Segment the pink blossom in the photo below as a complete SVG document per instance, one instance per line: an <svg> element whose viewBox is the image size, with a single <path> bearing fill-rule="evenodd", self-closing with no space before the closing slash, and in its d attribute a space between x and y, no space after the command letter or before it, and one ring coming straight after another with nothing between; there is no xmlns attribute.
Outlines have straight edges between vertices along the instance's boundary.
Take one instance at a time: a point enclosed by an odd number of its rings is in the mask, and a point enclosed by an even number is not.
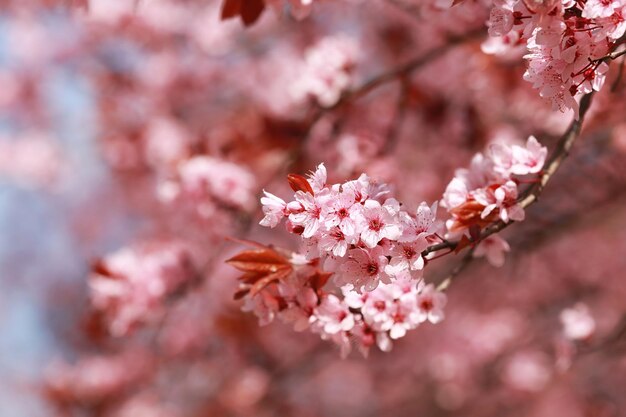
<svg viewBox="0 0 626 417"><path fill-rule="evenodd" d="M90 279L91 297L95 308L102 311L108 319L111 333L117 336L126 334L139 323L148 320L157 313L168 296L192 279L194 274L192 260L189 252L183 245L162 242L139 245L129 248L124 248L108 256L96 266Z"/></svg>
<svg viewBox="0 0 626 417"><path fill-rule="evenodd" d="M195 156L181 163L178 169L182 189L191 196L198 198L208 195L223 203L237 207L249 208L252 202L253 190L256 181L248 170L233 163L206 156Z"/></svg>
<svg viewBox="0 0 626 417"><path fill-rule="evenodd" d="M447 298L445 294L436 290L433 284L427 284L417 296L417 307L419 311L418 316L418 321L421 322L429 321L434 324L438 323L444 319L444 313L443 309L447 302Z"/></svg>
<svg viewBox="0 0 626 417"><path fill-rule="evenodd" d="M354 191L350 189L345 189L340 192L333 192L327 204L324 209L325 226L329 229L333 227L338 226L345 235L352 236L356 234L356 222L362 214L362 206L356 203L356 197Z"/></svg>
<svg viewBox="0 0 626 417"><path fill-rule="evenodd" d="M288 306L280 311L279 315L284 322L292 323L295 331L303 331L309 327L313 313L318 303L319 299L315 291L311 288L307 287L303 288L299 288L283 283L278 288L281 295L286 301Z"/></svg>
<svg viewBox="0 0 626 417"><path fill-rule="evenodd" d="M389 323L391 319L392 309L395 302L395 299L392 286L382 285L370 292L367 297L364 304L361 308L361 312L366 323L367 323L377 330L389 330L389 327L385 328L385 323Z"/></svg>
<svg viewBox="0 0 626 417"><path fill-rule="evenodd" d="M289 219L293 224L304 227L302 237L309 238L316 234L322 223L322 215L324 208L327 204L330 196L328 192L312 195L309 193L298 191L295 195L295 202L288 204L288 208L290 212Z"/></svg>
<svg viewBox="0 0 626 417"><path fill-rule="evenodd" d="M505 223L511 220L516 221L520 221L524 220L525 216L523 209L517 202L518 192L516 183L512 181L508 181L504 184L499 186L495 185L485 189L476 190L473 194L476 201L485 206L485 208L481 214L483 219L490 215L496 209L498 209L499 216Z"/></svg>
<svg viewBox="0 0 626 417"><path fill-rule="evenodd" d="M474 257L486 257L486 258L490 264L496 267L500 267L504 264L506 252L510 251L510 247L506 241L497 235L490 235L478 244L474 252Z"/></svg>
<svg viewBox="0 0 626 417"><path fill-rule="evenodd" d="M308 177L308 181L310 184L314 192L317 193L321 191L322 189L326 188L327 178L327 171L323 163L322 163L317 166L315 171L310 173Z"/></svg>
<svg viewBox="0 0 626 417"><path fill-rule="evenodd" d="M273 228L288 214L286 210L286 205L285 201L274 195L263 190L265 197L261 197L261 203L263 207L264 218L260 221L260 225Z"/></svg>
<svg viewBox="0 0 626 417"><path fill-rule="evenodd" d="M513 145L511 146L497 143L490 146L490 155L495 164L494 169L505 176L516 175L525 175L539 173L543 167L547 154L547 148L541 145L534 136L530 136L525 146Z"/></svg>
<svg viewBox="0 0 626 417"><path fill-rule="evenodd" d="M360 237L367 247L374 248L382 239L386 238L392 240L399 238L401 234L401 230L396 217L397 209L389 200L381 205L377 200L367 200L363 205L362 215L357 218L357 224L361 230Z"/></svg>
<svg viewBox="0 0 626 417"><path fill-rule="evenodd" d="M355 326L354 318L347 305L344 303L337 297L331 294L324 298L321 304L315 309L314 316L324 332L328 334L335 334L341 331L349 331Z"/></svg>
<svg viewBox="0 0 626 417"><path fill-rule="evenodd" d="M264 291L252 297L247 297L243 306L242 307L242 311L253 312L259 320L259 325L264 326L272 322L280 310L280 297L276 289Z"/></svg>
<svg viewBox="0 0 626 417"><path fill-rule="evenodd" d="M357 237L354 235L347 235L342 231L340 227L334 227L323 233L323 234L318 243L320 249L326 252L332 253L333 256L338 257L344 257L348 249L349 245L357 243Z"/></svg>
<svg viewBox="0 0 626 417"><path fill-rule="evenodd" d="M592 19L597 18L605 18L609 17L614 14L616 10L624 5L622 1L604 0L587 0L584 6L582 14L583 17Z"/></svg>
<svg viewBox="0 0 626 417"><path fill-rule="evenodd" d="M338 101L343 91L347 89L351 82L351 71L357 56L357 49L353 40L345 35L324 38L313 47L306 51L305 64L300 78L292 87L294 96L298 99L302 99L308 96L312 96L323 106L331 106Z"/></svg>
<svg viewBox="0 0 626 417"><path fill-rule="evenodd" d="M439 225L436 221L437 211L437 201L430 207L423 201L417 209L415 217L413 217L404 212L400 213L400 220L402 223L402 234L398 240L401 242L410 242L425 238L436 233Z"/></svg>
<svg viewBox="0 0 626 417"><path fill-rule="evenodd" d="M502 36L508 34L512 30L514 23L514 18L513 11L506 8L494 7L490 13L488 24L489 28L489 36Z"/></svg>
<svg viewBox="0 0 626 417"><path fill-rule="evenodd" d="M423 270L425 263L420 253L428 246L428 242L424 238L416 241L408 243L399 243L393 246L392 250L390 251L391 259L385 269L386 273L392 276L397 276L406 271L414 271Z"/></svg>
<svg viewBox="0 0 626 417"><path fill-rule="evenodd" d="M388 260L381 247L375 247L371 249L364 249L358 248L350 250L347 255L348 259L343 264L341 268L342 278L342 282L346 284L350 283L358 291L371 291L377 287L380 281L386 282L390 281L388 275L384 272L388 262Z"/></svg>
<svg viewBox="0 0 626 417"><path fill-rule="evenodd" d="M510 171L512 174L519 175L524 175L537 173L541 171L545 162L547 155L547 148L541 145L534 136L530 136L527 141L526 146L522 147L515 145L512 146L512 165Z"/></svg>

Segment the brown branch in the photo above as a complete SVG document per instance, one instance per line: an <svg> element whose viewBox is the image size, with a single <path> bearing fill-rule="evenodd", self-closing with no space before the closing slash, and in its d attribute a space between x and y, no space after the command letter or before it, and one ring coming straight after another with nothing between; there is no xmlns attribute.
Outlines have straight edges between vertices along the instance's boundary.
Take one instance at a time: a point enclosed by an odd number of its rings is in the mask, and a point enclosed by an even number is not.
<svg viewBox="0 0 626 417"><path fill-rule="evenodd" d="M463 258L455 268L451 271L447 277L442 280L437 286L437 291L443 291L447 289L451 283L453 279L469 266L473 258L475 247L473 247L465 254Z"/></svg>
<svg viewBox="0 0 626 417"><path fill-rule="evenodd" d="M580 105L579 119L571 121L572 122L557 144L555 149L547 160L544 168L538 182L529 187L518 201L522 208L526 208L537 202L546 185L557 171L562 163L567 157L575 141L579 136L584 118L590 106L594 92L585 95L581 100ZM493 234L501 231L515 222L511 221L506 223L501 220L492 224L484 229L475 243L479 242ZM460 242L445 241L428 247L422 253L423 258L431 253L445 249L455 250Z"/></svg>
<svg viewBox="0 0 626 417"><path fill-rule="evenodd" d="M624 55L626 55L626 49L619 51L614 51L599 59L598 61L614 60Z"/></svg>
<svg viewBox="0 0 626 417"><path fill-rule="evenodd" d="M333 105L326 107L320 107L312 119L314 123L317 120L325 113L336 109L351 101L359 98L367 94L373 90L385 84L396 80L400 80L426 64L444 55L454 47L467 41L475 39L484 34L484 28L466 33L461 36L451 36L445 44L437 48L435 48L417 57L410 60L404 64L374 77L360 86L348 91L344 92L338 101Z"/></svg>

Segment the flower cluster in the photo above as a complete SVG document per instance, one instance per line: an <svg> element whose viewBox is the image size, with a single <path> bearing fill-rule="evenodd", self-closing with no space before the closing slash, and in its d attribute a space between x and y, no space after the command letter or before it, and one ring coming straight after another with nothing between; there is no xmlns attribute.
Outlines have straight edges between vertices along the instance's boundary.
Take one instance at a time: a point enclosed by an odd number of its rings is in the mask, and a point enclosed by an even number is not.
<svg viewBox="0 0 626 417"><path fill-rule="evenodd" d="M261 325L269 324L276 318L292 325L297 332L308 328L325 340L331 340L339 346L343 356L348 354L354 344L363 355L367 355L371 347L375 345L384 352L392 349L392 341L405 336L406 332L425 322L437 323L444 318L443 308L446 303L446 296L435 289L432 284L427 285L420 279L413 279L408 272L398 275L392 283L380 283L373 291L360 293L346 285L334 292L325 289L331 274L320 270L318 260L308 261L303 255L295 254L287 255L266 247L245 251L230 259L228 263L246 273L241 278L240 290L235 297L244 297L244 311L251 311L258 317Z"/></svg>
<svg viewBox="0 0 626 417"><path fill-rule="evenodd" d="M256 180L249 170L236 164L212 157L201 155L190 158L179 163L176 174L169 179L161 182L159 186L159 196L163 202L171 202L182 199L196 202L196 206L199 213L210 213L215 205L245 209L250 207Z"/></svg>
<svg viewBox="0 0 626 417"><path fill-rule="evenodd" d="M342 93L349 87L352 81L352 71L357 57L358 47L354 40L346 35L337 35L323 39L306 51L305 62L301 74L292 87L292 93L298 101L310 97L314 98L318 104L325 107L334 105L340 98Z"/></svg>
<svg viewBox="0 0 626 417"><path fill-rule="evenodd" d="M293 200L288 202L266 191L261 199L264 215L259 224L272 228L285 221L287 230L302 237L302 254L285 253L259 245L258 249L243 252L228 261L234 267L244 272L236 298L245 298L244 310L253 311L259 318L261 324L267 324L277 317L293 325L296 330L309 329L340 345L344 354L350 351L352 339L364 354L375 344L383 351L390 350L392 340L400 338L426 320L437 324L442 318L446 297L431 284L426 285L421 276L428 260L436 256L453 240L475 246L474 256L485 256L493 265L502 266L509 245L496 234L480 239L481 229L497 222L520 221L524 219L524 209L520 203L518 187L528 176L542 172L548 150L531 136L524 146L493 143L486 154L478 153L473 159L469 169L459 169L445 191L441 204L446 207L450 216L446 223L446 240L438 233L443 227L436 218L437 205L420 204L414 214L403 209L398 201L391 197L387 185L374 182L367 175L339 184L329 184L324 163L306 177L290 173L287 180L294 191Z"/></svg>
<svg viewBox="0 0 626 417"><path fill-rule="evenodd" d="M108 355L94 355L83 358L73 365L63 362L56 362L50 365L45 371L45 386L46 394L64 403L75 401L85 404L98 404L108 397L114 397L122 395L129 386L136 386L143 381L153 372L154 360L149 351L134 348L120 354Z"/></svg>
<svg viewBox="0 0 626 417"><path fill-rule="evenodd" d="M604 82L608 66L603 59L611 49L618 45L626 30L626 0L495 0L488 23L490 36L500 38L502 47L496 48L490 45L484 51L504 52L510 48L523 42L527 45L529 52L525 57L528 61L528 69L523 77L539 90L541 96L551 101L553 108L561 110L572 109L577 115L578 105L574 98L577 94L600 90Z"/></svg>
<svg viewBox="0 0 626 417"><path fill-rule="evenodd" d="M263 226L275 227L282 219L286 219L288 230L303 237L308 259L322 258L326 270L334 272L336 276L335 280L338 285L347 285L359 292L372 291L380 282L389 283L398 276L409 273L419 276L425 265L421 253L435 237L439 224L436 220L437 203L430 206L421 202L414 215L400 208L400 203L393 198L388 198L389 190L385 184L377 184L364 174L357 179L340 184L327 185L327 174L325 166L321 164L308 178L290 174L290 183L295 192L294 199L288 203L267 191L261 200L265 217L260 221Z"/></svg>
<svg viewBox="0 0 626 417"><path fill-rule="evenodd" d="M124 248L95 263L89 280L93 307L103 315L112 334L118 336L126 334L139 324L148 320L156 314L169 296L193 280L195 272L191 255L183 244L160 242Z"/></svg>
<svg viewBox="0 0 626 417"><path fill-rule="evenodd" d="M462 236L473 237L473 233L496 221L500 220L506 223L510 221L522 221L525 217L524 209L519 203L518 177L541 172L547 156L547 148L542 146L532 135L524 146L515 145L511 146L497 143L491 145L486 155L479 153L472 159L469 169L458 169L453 179L448 185L443 195L442 206L446 207L451 217L446 223L448 239ZM504 260L503 253L509 250L508 244L497 236L491 236L478 245L475 255L480 256L484 255L494 266L500 266Z"/></svg>

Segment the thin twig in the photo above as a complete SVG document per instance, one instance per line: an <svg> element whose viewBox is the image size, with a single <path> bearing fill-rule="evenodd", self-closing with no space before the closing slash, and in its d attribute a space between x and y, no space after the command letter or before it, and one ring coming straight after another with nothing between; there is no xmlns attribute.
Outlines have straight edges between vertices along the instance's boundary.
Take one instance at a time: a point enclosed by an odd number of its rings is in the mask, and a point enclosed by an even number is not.
<svg viewBox="0 0 626 417"><path fill-rule="evenodd" d="M404 64L374 77L360 86L345 92L335 104L327 107L320 107L311 120L316 121L325 113L336 109L351 101L359 98L367 94L373 90L389 82L402 79L421 67L444 55L455 46L462 44L467 41L474 39L484 34L482 27L480 30L475 30L461 36L451 36L444 45L433 49L417 57L410 60Z"/></svg>
<svg viewBox="0 0 626 417"><path fill-rule="evenodd" d="M454 278L458 275L466 268L467 268L473 259L475 247L473 247L467 252L457 266L451 271L449 275L440 282L437 286L437 291L443 291L447 289L451 283Z"/></svg>

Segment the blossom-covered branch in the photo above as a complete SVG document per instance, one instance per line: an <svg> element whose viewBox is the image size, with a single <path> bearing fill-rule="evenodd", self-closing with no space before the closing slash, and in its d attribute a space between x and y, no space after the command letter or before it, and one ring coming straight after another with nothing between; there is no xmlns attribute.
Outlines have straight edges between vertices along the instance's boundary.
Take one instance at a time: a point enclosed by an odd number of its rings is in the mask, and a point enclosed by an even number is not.
<svg viewBox="0 0 626 417"><path fill-rule="evenodd" d="M525 146L492 145L487 155L477 154L469 170L459 170L447 189L441 202L451 216L446 222L446 238L441 238L442 225L437 219L437 203L430 206L423 201L413 215L407 212L398 201L391 197L387 185L373 182L365 173L357 179L340 184L328 184L326 168L322 163L308 178L295 174L287 176L295 199L289 203L267 191L261 200L265 216L261 222L262 226L273 227L285 219L288 231L303 238L302 254L291 254L264 247L241 253L227 262L244 273L236 298L246 298L246 309L255 312L263 325L278 317L293 324L298 331L309 327L326 339L331 339L341 346L343 354L349 352L351 339L355 339L358 347L365 354L374 343L383 351L391 349L391 341L404 336L407 331L428 320L435 324L442 319L446 296L431 284L424 284L421 274L435 253L433 249L445 245L451 251L465 241L477 246L469 254L487 256L494 264L502 264L505 244L502 240L471 241L481 229L497 221L507 223L524 219L524 208L518 202L518 178L540 173L548 151L531 136ZM453 244L451 239L463 237Z"/></svg>
<svg viewBox="0 0 626 417"><path fill-rule="evenodd" d="M592 101L593 93L589 93L583 97L580 104L580 118L572 121L569 127L559 140L554 150L546 162L545 168L541 172L539 177L520 197L518 203L520 207L524 209L537 202L544 188L559 168L569 153L575 141L579 136L583 121ZM490 236L501 231L513 223L500 220L486 227L476 236L473 243L477 243L484 240ZM430 253L445 249L456 250L462 242L458 241L444 241L428 247L422 252L422 256L426 256Z"/></svg>

